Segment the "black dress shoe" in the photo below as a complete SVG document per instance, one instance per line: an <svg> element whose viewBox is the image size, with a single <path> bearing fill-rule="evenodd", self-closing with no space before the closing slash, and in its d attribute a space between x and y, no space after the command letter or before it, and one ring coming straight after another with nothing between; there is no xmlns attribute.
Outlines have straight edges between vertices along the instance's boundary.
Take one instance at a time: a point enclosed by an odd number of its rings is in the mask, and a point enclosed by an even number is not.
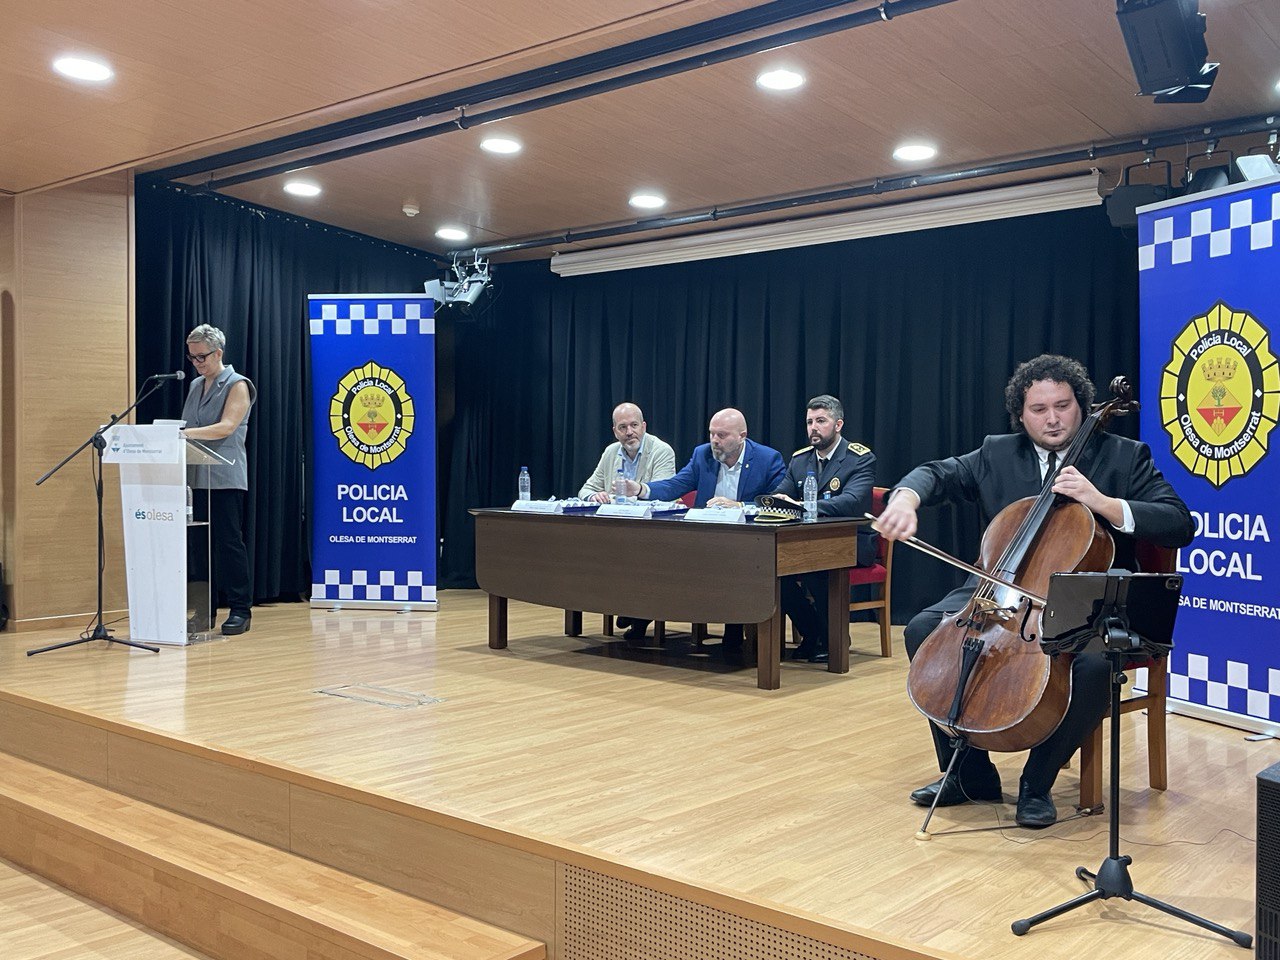
<svg viewBox="0 0 1280 960"><path fill-rule="evenodd" d="M1030 790L1025 781L1021 781L1015 817L1015 822L1020 826L1035 829L1045 828L1057 822L1057 813L1056 808L1048 792L1038 792Z"/></svg>
<svg viewBox="0 0 1280 960"><path fill-rule="evenodd" d="M646 637L647 629L649 625L649 621L642 620L628 619L627 623L627 627L623 635L625 640L632 641L642 640Z"/></svg>
<svg viewBox="0 0 1280 960"><path fill-rule="evenodd" d="M828 664L830 658L829 651L825 649L811 654L807 658L807 662L813 664Z"/></svg>
<svg viewBox="0 0 1280 960"><path fill-rule="evenodd" d="M615 618L615 625L619 628L627 628L631 626L632 622L630 618L619 616Z"/></svg>
<svg viewBox="0 0 1280 960"><path fill-rule="evenodd" d="M945 787L942 779L913 791L909 798L915 803L922 806L932 806L935 797L941 792L937 807L953 806L972 801L997 802L1003 801L1003 793L998 780L978 784L962 783L954 777L946 781Z"/></svg>
<svg viewBox="0 0 1280 960"><path fill-rule="evenodd" d="M223 623L221 629L222 636L234 636L244 634L250 630L251 614L231 614Z"/></svg>

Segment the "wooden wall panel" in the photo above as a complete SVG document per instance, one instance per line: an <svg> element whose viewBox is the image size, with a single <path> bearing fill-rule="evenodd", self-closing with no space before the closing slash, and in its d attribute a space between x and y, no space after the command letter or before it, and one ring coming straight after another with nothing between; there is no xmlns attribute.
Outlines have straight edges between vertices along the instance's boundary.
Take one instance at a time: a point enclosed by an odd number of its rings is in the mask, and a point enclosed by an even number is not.
<svg viewBox="0 0 1280 960"><path fill-rule="evenodd" d="M108 783L107 732L95 726L0 699L0 750L102 786Z"/></svg>
<svg viewBox="0 0 1280 960"><path fill-rule="evenodd" d="M3 497L6 573L12 584L10 603L17 626L73 615L91 615L96 607L96 511L88 450L38 489L33 482L87 437L109 415L126 407L133 393L132 274L132 180L127 174L117 174L5 202L12 206L13 294L11 308L5 307L3 332L5 493ZM118 478L108 467L103 497L107 552L104 606L109 612L124 608L125 598Z"/></svg>
<svg viewBox="0 0 1280 960"><path fill-rule="evenodd" d="M15 373L15 340L17 284L16 261L16 221L17 201L10 197L0 196L0 563L3 567L3 576L0 580L0 602L10 604L12 595L12 578L15 567L16 543L14 493L14 471L16 459L15 413L16 403L14 395Z"/></svg>
<svg viewBox="0 0 1280 960"><path fill-rule="evenodd" d="M284 781L160 745L111 733L108 742L109 766L107 786L111 789L146 801L286 850L289 843L288 803L289 787Z"/></svg>
<svg viewBox="0 0 1280 960"><path fill-rule="evenodd" d="M549 955L555 956L555 862L415 819L339 798L296 785L292 787L291 828L293 852L548 944Z"/></svg>

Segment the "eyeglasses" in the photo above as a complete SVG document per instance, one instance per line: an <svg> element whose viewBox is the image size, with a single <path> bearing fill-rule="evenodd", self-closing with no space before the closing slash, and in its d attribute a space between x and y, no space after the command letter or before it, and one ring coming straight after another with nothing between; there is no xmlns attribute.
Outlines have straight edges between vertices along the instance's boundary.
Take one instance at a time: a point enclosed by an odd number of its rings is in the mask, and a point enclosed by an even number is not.
<svg viewBox="0 0 1280 960"><path fill-rule="evenodd" d="M193 363L200 363L204 361L214 353L218 351L214 350L201 354L186 354L186 358Z"/></svg>

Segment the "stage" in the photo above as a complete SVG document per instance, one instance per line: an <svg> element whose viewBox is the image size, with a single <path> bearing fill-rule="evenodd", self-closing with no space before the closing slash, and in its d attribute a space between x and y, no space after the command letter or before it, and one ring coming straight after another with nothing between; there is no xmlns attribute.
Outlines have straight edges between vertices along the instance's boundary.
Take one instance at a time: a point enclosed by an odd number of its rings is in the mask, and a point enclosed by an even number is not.
<svg viewBox="0 0 1280 960"><path fill-rule="evenodd" d="M1239 957L1245 952L1225 940L1137 904L1115 900L1093 905L1014 938L1008 924L1082 892L1074 867L1096 869L1107 850L1106 816L1085 817L1040 832L1015 828L1012 803L939 810L930 842L913 839L923 811L907 802L909 790L938 776L925 723L906 700L906 655L883 660L873 624L854 624L850 673L843 676L806 663L783 663L781 690L757 690L754 667L722 664L715 640L699 651L674 623L664 651L602 636L599 616L586 614L582 638L565 637L563 612L511 602L509 649L488 649L485 594L446 590L435 614L312 611L300 604L256 608L248 635L153 655L98 643L26 658L26 649L74 636L74 630L0 634L0 748L63 769L98 762L73 730L98 730L122 764L125 742L247 777L271 777L295 790L288 821L275 825L266 811L245 818L249 835L418 895L444 890L452 908L548 943L549 957L609 956L574 945L598 900L619 896L641 917L728 915L829 948L781 948L775 955L816 958L942 956L1052 960L1091 955L1174 958ZM1169 717L1169 791L1148 789L1143 715L1125 718L1122 832L1138 889L1232 927L1253 931L1254 774L1280 759L1276 741L1246 742L1242 732L1178 716ZM401 863L394 829L365 845L354 814L337 820L315 804L310 848L296 840L302 792L425 826L443 843L479 843L495 857L488 867L467 850L439 857L483 876L470 882L419 877ZM131 776L104 767L99 780L216 822L219 796L165 783L163 773L140 767ZM1078 763L1061 774L1053 795L1062 817L1078 796ZM1007 800L1015 798L1022 755L997 756ZM657 956L717 956L667 930L680 949L652 948ZM319 838L320 823L335 824L342 841ZM20 738L37 739L49 728L46 746L15 745Z"/></svg>

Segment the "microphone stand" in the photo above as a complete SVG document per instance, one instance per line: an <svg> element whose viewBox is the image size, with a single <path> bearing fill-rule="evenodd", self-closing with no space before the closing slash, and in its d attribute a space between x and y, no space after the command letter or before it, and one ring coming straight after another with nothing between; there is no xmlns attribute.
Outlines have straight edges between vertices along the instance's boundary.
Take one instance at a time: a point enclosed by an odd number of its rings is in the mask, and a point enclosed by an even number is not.
<svg viewBox="0 0 1280 960"><path fill-rule="evenodd" d="M159 647L130 640L113 637L103 622L103 580L105 561L103 507L103 452L106 446L105 433L131 413L139 404L157 390L165 380L158 377L152 377L147 379L151 386L140 392L131 405L122 412L111 416L108 423L100 427L78 447L36 481L37 486L41 485L91 445L96 449L97 473L95 487L97 506L98 558L97 573L97 608L95 622L91 631L78 639L28 650L27 656L101 640L158 653Z"/></svg>

